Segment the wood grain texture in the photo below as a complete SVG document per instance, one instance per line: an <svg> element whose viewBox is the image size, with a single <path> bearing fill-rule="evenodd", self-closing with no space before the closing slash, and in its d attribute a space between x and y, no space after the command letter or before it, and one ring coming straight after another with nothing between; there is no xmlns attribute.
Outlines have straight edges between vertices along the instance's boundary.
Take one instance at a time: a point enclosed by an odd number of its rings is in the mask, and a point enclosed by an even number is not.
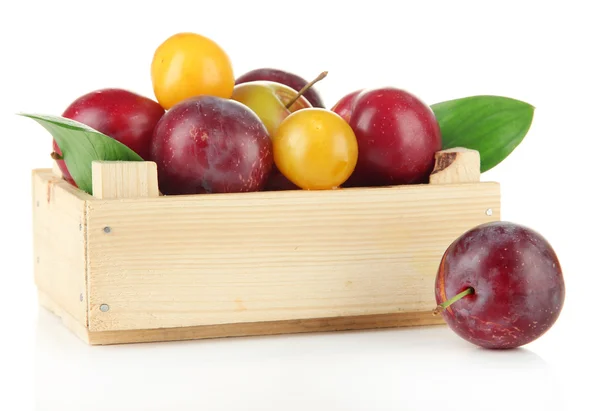
<svg viewBox="0 0 600 411"><path fill-rule="evenodd" d="M41 306L48 310L61 319L64 326L72 332L84 342L89 344L91 343L88 330L85 325L62 308L61 304L56 301L46 293L38 289L38 301Z"/></svg>
<svg viewBox="0 0 600 411"><path fill-rule="evenodd" d="M89 201L88 212L89 328L92 332L293 320L430 311L435 306L433 285L439 259L448 245L463 232L477 224L500 219L500 186L495 183L477 183L345 189L313 192L298 191L225 194ZM101 303L111 307L106 313L99 310ZM492 209L492 216L486 215L486 209Z"/></svg>
<svg viewBox="0 0 600 411"><path fill-rule="evenodd" d="M81 192L49 170L34 170L32 177L33 219L33 250L35 282L38 289L51 298L61 310L67 313L82 325L87 325L86 245L86 194Z"/></svg>
<svg viewBox="0 0 600 411"><path fill-rule="evenodd" d="M306 319L283 321L245 323L156 329L116 331L102 331L86 333L85 337L90 345L104 345L134 343L176 341L216 338L303 333L359 330L388 328L412 326L439 325L445 324L441 316L433 316L431 311L423 312L371 315L348 317Z"/></svg>
<svg viewBox="0 0 600 411"><path fill-rule="evenodd" d="M92 164L92 190L94 197L101 199L132 198L139 197L157 197L159 193L157 175L157 165L153 162L122 162L114 161L110 162L104 161L94 161Z"/></svg>
<svg viewBox="0 0 600 411"><path fill-rule="evenodd" d="M435 166L429 178L429 184L435 184L475 183L480 181L480 155L478 151L459 147L440 151L435 154Z"/></svg>

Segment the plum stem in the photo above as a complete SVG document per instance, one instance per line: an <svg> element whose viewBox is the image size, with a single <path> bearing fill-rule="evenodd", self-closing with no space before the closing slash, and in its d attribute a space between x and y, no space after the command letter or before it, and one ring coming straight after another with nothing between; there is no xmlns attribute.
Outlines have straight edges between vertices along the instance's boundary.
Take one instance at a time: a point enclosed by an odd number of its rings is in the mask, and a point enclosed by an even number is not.
<svg viewBox="0 0 600 411"><path fill-rule="evenodd" d="M55 152L52 152L51 154L51 158L55 160L63 160L63 156L62 156L59 154Z"/></svg>
<svg viewBox="0 0 600 411"><path fill-rule="evenodd" d="M474 289L473 287L469 287L457 295L456 295L450 299L440 304L434 309L433 314L433 315L437 315L439 314L445 309L457 301L470 294L474 294Z"/></svg>
<svg viewBox="0 0 600 411"><path fill-rule="evenodd" d="M321 73L314 79L299 90L294 98L287 103L285 107L289 109L306 91L316 83L326 77L328 73L329 72L325 71Z"/></svg>

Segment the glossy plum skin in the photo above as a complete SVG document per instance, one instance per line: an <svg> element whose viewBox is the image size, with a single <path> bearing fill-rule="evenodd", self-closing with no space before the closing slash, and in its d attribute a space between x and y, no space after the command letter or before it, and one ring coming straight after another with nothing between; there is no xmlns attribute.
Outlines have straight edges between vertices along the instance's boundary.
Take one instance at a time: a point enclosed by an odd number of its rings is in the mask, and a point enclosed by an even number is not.
<svg viewBox="0 0 600 411"><path fill-rule="evenodd" d="M152 142L151 159L157 163L160 190L166 195L179 194L223 193L259 191L263 189L273 167L273 153L271 140L264 125L253 111L237 101L206 95L187 99L173 106L157 124Z"/></svg>
<svg viewBox="0 0 600 411"><path fill-rule="evenodd" d="M438 305L472 286L474 292L453 303L442 312L443 317L451 329L464 339L484 348L497 349L515 348L531 342L543 335L557 320L564 304L565 286L560 263L550 244L538 233L526 227L508 222L492 222L483 224L467 231L449 246L441 260L435 283L435 295Z"/></svg>
<svg viewBox="0 0 600 411"><path fill-rule="evenodd" d="M391 87L383 88L365 90L356 97L349 124L355 132L359 147L359 161L351 181L360 181L360 185L375 186L426 183L435 163L435 153L443 148L440 128L432 110L415 96L403 90Z"/></svg>
<svg viewBox="0 0 600 411"><path fill-rule="evenodd" d="M154 129L160 118L164 115L165 111L158 103L150 99L124 89L109 88L91 92L76 99L66 108L62 116L82 123L124 144L146 160L150 158L150 145ZM58 165L65 179L75 185L73 180L63 160L57 160ZM53 150L59 154L62 154L57 144L53 140Z"/></svg>
<svg viewBox="0 0 600 411"><path fill-rule="evenodd" d="M272 68L257 68L259 69L252 70L242 75L236 79L235 84L240 84L251 81L264 80L280 83L288 86L297 91L298 91L308 83L308 81L298 75L283 70ZM313 107L324 108L324 104L320 95L313 85L312 87L303 94Z"/></svg>
<svg viewBox="0 0 600 411"><path fill-rule="evenodd" d="M332 106L331 110L335 112L343 118L346 122L350 122L351 115L353 111L354 105L356 98L360 93L364 91L364 89L360 89L352 92L344 96L333 106Z"/></svg>

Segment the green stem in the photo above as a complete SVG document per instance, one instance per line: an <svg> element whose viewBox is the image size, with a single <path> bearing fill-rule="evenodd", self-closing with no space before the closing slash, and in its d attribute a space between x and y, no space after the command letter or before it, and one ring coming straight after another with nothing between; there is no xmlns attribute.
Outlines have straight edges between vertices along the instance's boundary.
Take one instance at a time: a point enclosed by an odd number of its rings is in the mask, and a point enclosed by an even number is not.
<svg viewBox="0 0 600 411"><path fill-rule="evenodd" d="M450 299L438 305L433 312L433 315L437 315L443 311L445 309L457 301L470 294L474 294L474 290L473 287L468 287L467 289L456 295Z"/></svg>

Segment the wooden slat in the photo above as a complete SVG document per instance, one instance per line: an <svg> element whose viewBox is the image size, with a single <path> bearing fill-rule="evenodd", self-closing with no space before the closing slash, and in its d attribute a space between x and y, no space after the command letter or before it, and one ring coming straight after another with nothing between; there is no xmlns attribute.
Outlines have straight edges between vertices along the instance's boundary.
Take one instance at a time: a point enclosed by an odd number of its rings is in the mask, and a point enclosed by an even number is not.
<svg viewBox="0 0 600 411"><path fill-rule="evenodd" d="M435 305L433 287L439 259L448 245L463 232L477 224L500 219L500 186L495 183L476 183L349 189L315 192L296 191L161 197L143 199L97 200L88 204L89 327L90 331L128 330L289 320L429 311ZM108 311L99 310L106 303Z"/></svg>
<svg viewBox="0 0 600 411"><path fill-rule="evenodd" d="M152 162L120 162L118 161L106 162L93 161L92 166L92 189L94 197L102 199L146 197L156 197L159 195L156 163Z"/></svg>
<svg viewBox="0 0 600 411"><path fill-rule="evenodd" d="M89 332L85 337L90 344L98 345L194 340L199 339L285 334L358 330L414 326L437 325L445 324L441 316L433 316L431 311L424 312L372 315L349 317L306 319L283 321L246 323L155 329L118 331L109 331Z"/></svg>
<svg viewBox="0 0 600 411"><path fill-rule="evenodd" d="M468 183L480 182L480 153L476 150L459 147L440 151L435 154L435 166L433 171L430 176L429 181L430 184L445 184Z"/></svg>
<svg viewBox="0 0 600 411"><path fill-rule="evenodd" d="M50 298L61 311L66 313L83 326L87 325L86 245L85 239L86 223L86 201L87 195L69 184L60 177L55 175L51 169L34 170L32 176L33 224L33 250L35 281L38 289Z"/></svg>

